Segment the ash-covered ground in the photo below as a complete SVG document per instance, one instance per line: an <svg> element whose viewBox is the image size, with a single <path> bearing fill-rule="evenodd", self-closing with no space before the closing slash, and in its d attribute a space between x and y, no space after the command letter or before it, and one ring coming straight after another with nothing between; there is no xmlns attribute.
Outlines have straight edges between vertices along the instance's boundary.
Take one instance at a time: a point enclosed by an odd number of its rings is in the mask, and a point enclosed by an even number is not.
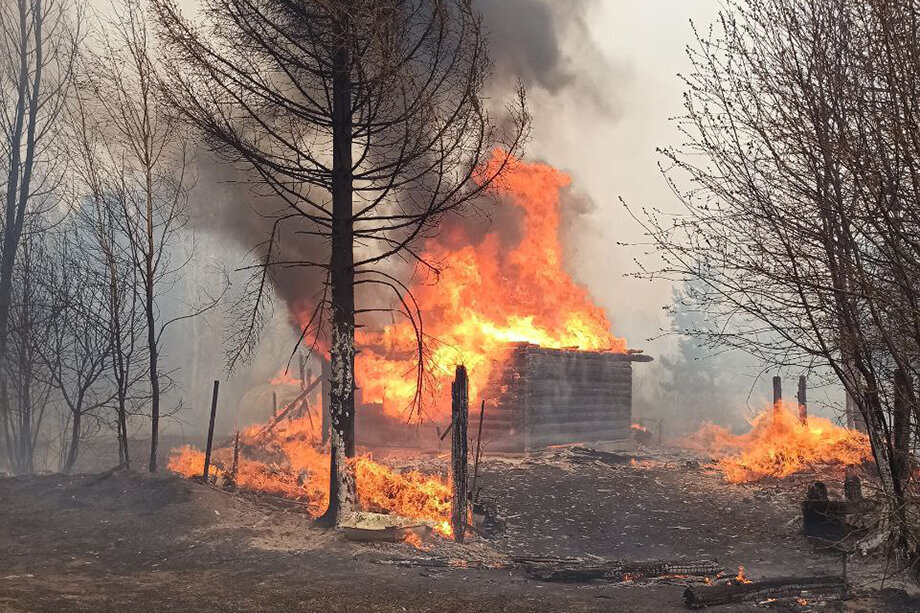
<svg viewBox="0 0 920 613"><path fill-rule="evenodd" d="M465 547L436 539L420 551L407 544L361 544L345 541L338 533L320 531L295 507L270 499L232 493L176 477L129 474L0 478L0 611L129 611L133 613L169 611L382 611L484 612L489 611L683 611L681 580L615 583L543 583L509 562L515 556L593 556L624 560L714 558L731 573L744 564L749 578L840 573L840 557L816 553L800 533L799 504L811 475L755 485L724 484L720 474L683 452L660 450L643 453L636 463L564 449L525 458L488 458L481 469L482 494L490 513L488 538L476 537ZM855 597L848 601L783 603L784 610L919 611L920 603L908 581L878 581L884 566L878 556L854 557L848 564ZM428 458L413 465L443 470L444 458ZM755 604L717 607L721 611L751 611ZM405 566L406 561L433 560L442 563Z"/></svg>

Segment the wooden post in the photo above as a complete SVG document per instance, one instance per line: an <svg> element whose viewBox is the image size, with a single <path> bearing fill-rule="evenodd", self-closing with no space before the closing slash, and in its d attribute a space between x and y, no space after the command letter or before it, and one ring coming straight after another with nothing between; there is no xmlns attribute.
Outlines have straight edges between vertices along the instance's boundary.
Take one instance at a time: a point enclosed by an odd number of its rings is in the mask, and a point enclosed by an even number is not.
<svg viewBox="0 0 920 613"><path fill-rule="evenodd" d="M213 440L213 433L215 424L219 387L219 381L214 379L213 386L212 399L210 417L203 474L203 479L206 484L208 480Z"/></svg>
<svg viewBox="0 0 920 613"><path fill-rule="evenodd" d="M896 369L894 373L894 402L892 419L893 429L893 443L895 455L896 478L902 482L906 479L909 469L910 443L910 429L909 390L910 381L906 373L901 369Z"/></svg>
<svg viewBox="0 0 920 613"><path fill-rule="evenodd" d="M773 387L773 415L774 421L776 420L778 415L782 409L782 381L780 376L774 376L772 381Z"/></svg>
<svg viewBox="0 0 920 613"><path fill-rule="evenodd" d="M277 417L278 411L277 393L274 389L272 392L272 418Z"/></svg>
<svg viewBox="0 0 920 613"><path fill-rule="evenodd" d="M481 406L479 420L476 448L474 455L474 468L471 489L471 501L475 504L477 493L477 485L480 461L481 457L481 450L482 434L484 415L484 400L481 400Z"/></svg>
<svg viewBox="0 0 920 613"><path fill-rule="evenodd" d="M451 524L455 541L463 544L467 520L467 495L468 450L467 435L468 409L468 380L465 366L461 365L456 367L456 375L452 387L452 427L451 466L453 495L451 513Z"/></svg>
<svg viewBox="0 0 920 613"><path fill-rule="evenodd" d="M231 479L235 485L238 472L239 452L239 430L237 430L235 435L234 446L233 460L231 474Z"/></svg>
<svg viewBox="0 0 920 613"><path fill-rule="evenodd" d="M800 375L798 382L798 391L797 396L799 417L799 421L803 424L807 424L807 381L805 375Z"/></svg>
<svg viewBox="0 0 920 613"><path fill-rule="evenodd" d="M301 385L301 390L305 389L307 382L305 374L305 368L306 358L302 351L299 354L299 370Z"/></svg>

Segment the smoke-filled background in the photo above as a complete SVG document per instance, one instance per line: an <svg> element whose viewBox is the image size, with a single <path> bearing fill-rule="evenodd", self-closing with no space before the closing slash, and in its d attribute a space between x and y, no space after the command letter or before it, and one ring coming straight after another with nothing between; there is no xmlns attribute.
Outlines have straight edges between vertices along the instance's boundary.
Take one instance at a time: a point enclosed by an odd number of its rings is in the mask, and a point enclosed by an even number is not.
<svg viewBox="0 0 920 613"><path fill-rule="evenodd" d="M691 19L704 27L716 15L716 0L638 2L626 0L475 0L488 30L494 73L489 92L497 107L519 79L525 84L534 126L526 157L543 161L572 175L573 182L565 196L564 233L568 271L587 287L613 323L613 333L657 358L654 363L636 366L635 412L640 415L668 418L673 433L709 417L736 424L766 399L766 384L756 381L757 366L737 356L708 357L708 352L665 332L678 325L663 308L674 301L674 286L625 276L638 270L634 259L643 257L641 230L619 201L619 197L636 207L676 208L675 200L658 170L656 148L679 142L679 135L670 118L682 112L682 85L677 74L686 68L685 47L692 40ZM185 406L168 427L177 434L198 432L206 417L211 378L225 380L218 429L225 432L267 416L271 409L270 379L287 363L297 339L289 307L308 303L321 287L322 279L306 270L287 269L276 271L276 288L251 360L238 365L230 377L224 371L228 329L234 326L233 301L243 305L253 292L245 271L231 272L234 283L227 306L174 333L165 355L176 370L176 401L182 397ZM189 272L207 280L212 264L233 271L253 264L272 222L268 216L277 205L246 183L246 174L216 163L202 152L193 202L195 240L203 261ZM519 214L498 204L487 221L481 215L449 222L465 225L469 237L498 226L506 240L513 240ZM317 259L327 247L287 234L282 242L285 259ZM194 0L184 0L184 9L194 11Z"/></svg>

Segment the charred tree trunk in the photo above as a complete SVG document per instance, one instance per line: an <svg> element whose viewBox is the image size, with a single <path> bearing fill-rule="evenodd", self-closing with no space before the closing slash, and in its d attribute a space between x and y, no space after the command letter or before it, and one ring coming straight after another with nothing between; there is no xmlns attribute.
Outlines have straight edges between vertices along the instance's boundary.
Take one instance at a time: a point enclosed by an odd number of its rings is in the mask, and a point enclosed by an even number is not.
<svg viewBox="0 0 920 613"><path fill-rule="evenodd" d="M331 363L327 356L323 355L321 363L321 385L322 405L321 428L321 441L323 445L328 444L331 424L330 414L331 394L330 382L331 380Z"/></svg>
<svg viewBox="0 0 920 613"><path fill-rule="evenodd" d="M343 43L335 52L333 58L333 159L332 182L332 231L330 273L331 294L330 403L330 426L331 458L329 507L319 522L325 525L337 525L344 516L352 511L356 503L356 490L353 467L349 461L355 454L355 423L354 344L355 322L352 188L352 113L349 51ZM343 17L341 27L347 29L347 17Z"/></svg>
<svg viewBox="0 0 920 613"><path fill-rule="evenodd" d="M455 541L463 544L467 522L467 489L468 455L467 430L468 418L468 381L465 365L457 366L455 379L452 386L452 434L451 457L451 472L453 493L451 513L451 525Z"/></svg>

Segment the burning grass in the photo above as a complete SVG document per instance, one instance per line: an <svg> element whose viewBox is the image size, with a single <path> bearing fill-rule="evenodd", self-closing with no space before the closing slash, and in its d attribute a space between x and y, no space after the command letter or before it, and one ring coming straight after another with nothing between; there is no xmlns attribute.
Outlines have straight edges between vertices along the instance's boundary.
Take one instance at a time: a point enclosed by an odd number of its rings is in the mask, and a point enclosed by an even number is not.
<svg viewBox="0 0 920 613"><path fill-rule="evenodd" d="M328 450L318 446L308 416L280 423L270 431L261 426L253 426L240 434L241 452L234 481L239 488L304 502L312 516L317 517L324 511L328 503L329 467ZM437 532L450 536L450 489L446 479L414 470L402 472L375 461L368 453L354 459L358 496L363 510L388 513L430 524ZM202 451L187 445L172 451L168 466L170 471L189 478L202 474L204 459ZM212 453L215 475L228 477L233 461L232 447L221 447Z"/></svg>
<svg viewBox="0 0 920 613"><path fill-rule="evenodd" d="M729 483L749 483L768 477L784 477L822 465L854 466L872 458L868 437L863 433L838 426L825 418L810 416L804 424L799 421L797 406L786 403L774 411L771 406L752 419L750 432L735 436L724 427L706 423L691 439L692 445L705 451L717 459L717 465Z"/></svg>

